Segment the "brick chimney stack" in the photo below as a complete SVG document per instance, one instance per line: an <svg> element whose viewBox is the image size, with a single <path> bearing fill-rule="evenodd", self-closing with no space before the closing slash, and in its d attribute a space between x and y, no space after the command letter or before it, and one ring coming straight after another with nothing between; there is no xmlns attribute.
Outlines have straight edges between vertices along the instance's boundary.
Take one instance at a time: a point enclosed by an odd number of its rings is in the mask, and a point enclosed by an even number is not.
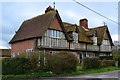
<svg viewBox="0 0 120 80"><path fill-rule="evenodd" d="M85 27L83 28L88 29L88 21L85 17L84 19L80 19L79 24L79 25Z"/></svg>

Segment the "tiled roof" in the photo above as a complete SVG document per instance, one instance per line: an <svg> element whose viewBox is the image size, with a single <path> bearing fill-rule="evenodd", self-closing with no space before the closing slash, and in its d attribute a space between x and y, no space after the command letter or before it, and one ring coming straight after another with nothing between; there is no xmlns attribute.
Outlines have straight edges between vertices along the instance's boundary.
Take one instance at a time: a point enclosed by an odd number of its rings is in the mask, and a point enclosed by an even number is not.
<svg viewBox="0 0 120 80"><path fill-rule="evenodd" d="M82 42L93 43L93 39L92 41L89 37L87 37L85 29L81 26L78 26L79 31L78 34L79 37L78 38L80 42Z"/></svg>
<svg viewBox="0 0 120 80"><path fill-rule="evenodd" d="M105 31L106 33L107 26L102 26L98 27L89 29L89 32L92 32L90 33L94 35L96 30L97 32L97 44L101 44L104 36Z"/></svg>
<svg viewBox="0 0 120 80"><path fill-rule="evenodd" d="M10 42L11 43L18 41L24 40L28 39L35 38L43 36L43 35L48 28L49 28L50 24L53 20L56 14L56 17L57 15L59 21L60 21L61 28L63 29L63 33L64 32L67 39L67 40L71 41L73 40L72 35L72 33L70 32L77 31L78 33L78 38L79 42L93 43L93 39L92 38L96 31L97 33L97 44L101 44L104 36L104 33L107 31L110 38L111 44L112 42L112 40L108 29L107 26L102 26L94 28L90 28L86 29L82 26L78 26L75 24L68 23L66 22L62 22L62 21L59 15L57 10L53 10L51 11L44 13L46 14L40 15L38 16L28 20L24 21L17 32L16 33Z"/></svg>
<svg viewBox="0 0 120 80"><path fill-rule="evenodd" d="M49 25L53 19L56 13L56 11L50 11L42 15L40 15L31 19L24 21L17 32L16 33L10 42L11 43L17 41L28 39L30 38L41 37L47 29Z"/></svg>

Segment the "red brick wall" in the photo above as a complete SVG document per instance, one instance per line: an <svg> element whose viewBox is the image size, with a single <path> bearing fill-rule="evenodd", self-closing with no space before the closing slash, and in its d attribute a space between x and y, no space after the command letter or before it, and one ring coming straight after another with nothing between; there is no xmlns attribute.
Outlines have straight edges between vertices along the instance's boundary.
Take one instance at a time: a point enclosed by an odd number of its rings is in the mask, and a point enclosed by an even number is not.
<svg viewBox="0 0 120 80"><path fill-rule="evenodd" d="M35 48L35 40L33 39L31 40L27 40L13 43L12 45L11 43L11 50L12 48L11 52L14 53L12 52L18 53L18 52L22 53L20 52L25 52L27 48L28 49L31 48Z"/></svg>
<svg viewBox="0 0 120 80"><path fill-rule="evenodd" d="M50 28L59 30L63 30L61 28L61 26L56 16L53 21L50 25Z"/></svg>

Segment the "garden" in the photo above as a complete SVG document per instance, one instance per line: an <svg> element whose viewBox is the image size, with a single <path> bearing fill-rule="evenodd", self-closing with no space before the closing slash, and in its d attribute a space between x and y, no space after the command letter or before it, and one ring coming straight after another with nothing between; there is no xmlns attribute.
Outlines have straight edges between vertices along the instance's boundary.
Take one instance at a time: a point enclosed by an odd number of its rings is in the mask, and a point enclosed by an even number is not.
<svg viewBox="0 0 120 80"><path fill-rule="evenodd" d="M120 57L119 51L114 51L113 53L113 57L109 57L91 58L84 58L82 64L79 64L78 61L77 57L73 54L69 52L61 52L54 54L47 53L33 52L28 55L28 53L23 53L16 57L12 58L6 58L2 59L2 78L32 78L49 77L55 77L77 75L86 74L97 73L111 71L120 69L119 64L120 61L118 57ZM118 63L118 65L115 64Z"/></svg>

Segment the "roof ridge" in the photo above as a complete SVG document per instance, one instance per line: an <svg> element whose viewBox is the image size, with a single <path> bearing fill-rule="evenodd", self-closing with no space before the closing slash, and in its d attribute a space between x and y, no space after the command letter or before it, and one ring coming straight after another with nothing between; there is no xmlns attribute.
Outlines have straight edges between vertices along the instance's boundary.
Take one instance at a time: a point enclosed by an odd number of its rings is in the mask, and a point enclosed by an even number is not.
<svg viewBox="0 0 120 80"><path fill-rule="evenodd" d="M63 24L66 23L64 24L76 25L76 24L71 23L67 22L63 22Z"/></svg>
<svg viewBox="0 0 120 80"><path fill-rule="evenodd" d="M100 26L92 28L88 28L90 29L101 28L105 27L106 29L107 25L103 25L105 26Z"/></svg>

